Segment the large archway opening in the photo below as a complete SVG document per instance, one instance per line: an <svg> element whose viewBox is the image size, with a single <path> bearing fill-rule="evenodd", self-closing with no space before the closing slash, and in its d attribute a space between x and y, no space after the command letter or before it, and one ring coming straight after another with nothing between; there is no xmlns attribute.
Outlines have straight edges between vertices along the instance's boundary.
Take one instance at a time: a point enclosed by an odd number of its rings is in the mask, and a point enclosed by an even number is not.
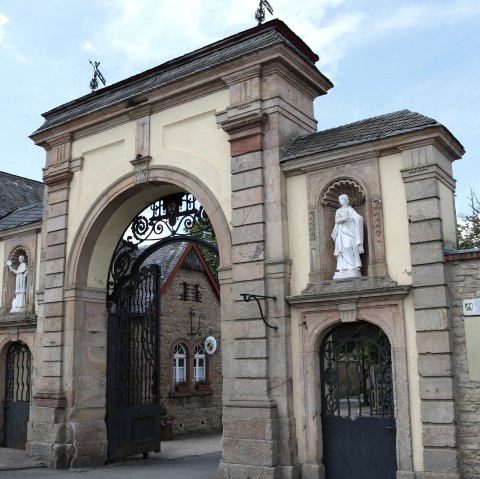
<svg viewBox="0 0 480 479"><path fill-rule="evenodd" d="M176 433L209 432L221 429L221 393L222 385L221 360L218 356L220 337L220 291L216 274L218 266L218 251L216 239L210 220L203 207L191 193L178 192L161 197L137 214L122 235L115 249L109 268L107 295L108 323L107 350L107 421L108 459L114 459L134 454L160 450L161 438L167 439L174 429Z"/></svg>

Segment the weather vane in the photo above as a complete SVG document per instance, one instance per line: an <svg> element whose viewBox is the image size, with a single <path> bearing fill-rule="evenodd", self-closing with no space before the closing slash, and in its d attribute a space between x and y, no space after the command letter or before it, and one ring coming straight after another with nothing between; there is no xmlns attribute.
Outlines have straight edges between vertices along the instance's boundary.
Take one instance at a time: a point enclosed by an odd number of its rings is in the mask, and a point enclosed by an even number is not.
<svg viewBox="0 0 480 479"><path fill-rule="evenodd" d="M258 22L258 25L260 25L264 22L265 18L265 8L267 9L269 13L273 15L273 9L272 7L267 0L260 0L259 4L259 8L256 10L255 14L255 18Z"/></svg>
<svg viewBox="0 0 480 479"><path fill-rule="evenodd" d="M94 75L91 81L90 82L90 87L93 93L98 87L98 79L101 79L100 80L104 86L106 85L106 81L102 74L98 68L100 64L100 62L95 61L93 64L91 60L89 60L90 63L94 69Z"/></svg>

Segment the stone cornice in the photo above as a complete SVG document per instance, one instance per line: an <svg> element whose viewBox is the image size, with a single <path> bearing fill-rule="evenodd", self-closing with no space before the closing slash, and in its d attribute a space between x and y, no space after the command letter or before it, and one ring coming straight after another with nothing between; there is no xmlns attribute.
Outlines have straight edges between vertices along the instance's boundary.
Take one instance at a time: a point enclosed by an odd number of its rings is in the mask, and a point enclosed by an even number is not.
<svg viewBox="0 0 480 479"><path fill-rule="evenodd" d="M365 277L342 280L321 281L309 284L301 295L291 296L285 298L290 305L301 306L308 306L313 304L347 302L367 300L384 299L402 299L408 295L411 289L411 285L399 285L394 282L385 276L380 276L376 277Z"/></svg>

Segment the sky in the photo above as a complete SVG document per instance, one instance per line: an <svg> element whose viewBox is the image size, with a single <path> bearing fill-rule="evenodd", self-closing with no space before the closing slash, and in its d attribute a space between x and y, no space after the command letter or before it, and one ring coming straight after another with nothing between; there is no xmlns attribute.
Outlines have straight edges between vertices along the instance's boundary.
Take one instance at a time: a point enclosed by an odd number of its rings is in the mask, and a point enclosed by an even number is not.
<svg viewBox="0 0 480 479"><path fill-rule="evenodd" d="M467 213L470 187L480 194L480 172L477 159L480 155L480 0L268 0L274 10L273 16L266 13L266 20L280 18L320 56L317 66L335 85L329 93L315 100L315 114L320 130L407 108L435 119L450 130L467 151L462 160L454 162L454 176L457 181L457 213ZM45 151L28 138L43 122L42 113L90 92L89 84L93 73L89 60L100 62L100 70L109 85L181 55L256 25L255 15L259 0L0 0L0 170L41 181L45 157Z"/></svg>

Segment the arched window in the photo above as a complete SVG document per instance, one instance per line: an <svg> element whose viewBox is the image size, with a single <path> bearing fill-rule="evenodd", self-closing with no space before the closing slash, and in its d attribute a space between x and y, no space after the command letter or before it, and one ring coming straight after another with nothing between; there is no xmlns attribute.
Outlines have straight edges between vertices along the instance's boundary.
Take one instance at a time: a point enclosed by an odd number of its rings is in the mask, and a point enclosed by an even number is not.
<svg viewBox="0 0 480 479"><path fill-rule="evenodd" d="M173 360L173 380L174 384L178 384L187 381L186 372L186 363L187 357L186 350L185 346L181 344L177 344L174 349Z"/></svg>
<svg viewBox="0 0 480 479"><path fill-rule="evenodd" d="M194 382L196 383L200 381L205 381L206 377L206 360L205 353L204 349L202 345L196 345L194 352Z"/></svg>

